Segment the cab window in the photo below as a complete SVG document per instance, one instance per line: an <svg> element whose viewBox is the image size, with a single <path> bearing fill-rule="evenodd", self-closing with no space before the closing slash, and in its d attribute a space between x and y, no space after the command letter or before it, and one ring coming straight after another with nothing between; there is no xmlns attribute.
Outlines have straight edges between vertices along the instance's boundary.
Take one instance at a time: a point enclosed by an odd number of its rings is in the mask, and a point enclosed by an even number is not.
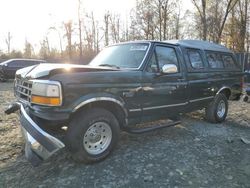
<svg viewBox="0 0 250 188"><path fill-rule="evenodd" d="M208 62L210 68L215 69L220 69L224 68L222 59L220 54L211 52L209 52L206 54Z"/></svg>
<svg viewBox="0 0 250 188"><path fill-rule="evenodd" d="M175 64L178 68L178 61L176 53L174 48L170 47L160 46L156 46L153 54L150 60L146 70L149 72L159 72L159 70L161 70L164 65L169 64Z"/></svg>
<svg viewBox="0 0 250 188"><path fill-rule="evenodd" d="M188 57L191 65L193 69L202 69L204 68L204 64L202 60L202 58L198 50L193 49L189 49L188 52Z"/></svg>
<svg viewBox="0 0 250 188"><path fill-rule="evenodd" d="M228 69L235 68L236 66L234 61L231 55L224 55L223 53L222 57L224 64L225 68Z"/></svg>
<svg viewBox="0 0 250 188"><path fill-rule="evenodd" d="M154 50L152 57L151 57L148 65L146 69L147 72L153 72L154 73L159 72L159 69L156 56L156 52Z"/></svg>

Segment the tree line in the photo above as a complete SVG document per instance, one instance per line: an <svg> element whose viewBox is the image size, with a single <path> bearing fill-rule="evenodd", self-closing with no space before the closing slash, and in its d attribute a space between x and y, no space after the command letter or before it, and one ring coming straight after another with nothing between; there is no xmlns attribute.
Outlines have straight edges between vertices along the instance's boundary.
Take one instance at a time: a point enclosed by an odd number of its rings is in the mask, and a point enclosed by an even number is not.
<svg viewBox="0 0 250 188"><path fill-rule="evenodd" d="M78 20L64 22L58 26L51 26L48 31L57 33L59 40L59 49L50 47L50 41L47 35L41 40L40 45L39 53L34 54L34 49L31 43L26 40L24 46L24 51L11 51L12 37L9 32L5 40L7 53L0 52L0 58L14 58L18 57L50 59L66 59L72 61L83 63L87 63L105 46L116 43L134 40L159 40L161 41L173 39L196 39L205 40L222 44L236 52L249 52L250 40L250 20L249 13L250 9L249 0L190 0L194 8L191 12L183 7L183 0L136 0L136 5L129 13L124 20L121 15L111 11L106 11L101 19L97 19L94 12L88 12L84 11L84 5L82 1L78 0Z"/></svg>

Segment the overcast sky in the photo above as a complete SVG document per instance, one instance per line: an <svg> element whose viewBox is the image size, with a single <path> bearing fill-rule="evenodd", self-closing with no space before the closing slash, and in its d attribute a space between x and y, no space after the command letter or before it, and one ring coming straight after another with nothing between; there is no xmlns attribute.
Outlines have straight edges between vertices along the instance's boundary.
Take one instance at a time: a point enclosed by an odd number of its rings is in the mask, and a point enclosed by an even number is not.
<svg viewBox="0 0 250 188"><path fill-rule="evenodd" d="M23 50L25 41L26 38L30 43L31 42L34 48L38 49L40 45L40 42L44 37L48 31L48 28L55 25L60 25L64 21L73 20L77 20L77 14L78 0L0 0L0 25L0 50L6 52L7 46L6 48L5 38L7 37L7 33L10 32L12 36L12 42L11 49ZM126 14L129 14L129 10L135 6L135 0L81 0L84 9L87 13L93 11L96 17L101 17L106 10L110 10L113 12L118 13L125 17ZM49 34L50 38L54 38L54 40L58 40L58 35L54 32ZM185 4L189 4L191 0L183 0Z"/></svg>

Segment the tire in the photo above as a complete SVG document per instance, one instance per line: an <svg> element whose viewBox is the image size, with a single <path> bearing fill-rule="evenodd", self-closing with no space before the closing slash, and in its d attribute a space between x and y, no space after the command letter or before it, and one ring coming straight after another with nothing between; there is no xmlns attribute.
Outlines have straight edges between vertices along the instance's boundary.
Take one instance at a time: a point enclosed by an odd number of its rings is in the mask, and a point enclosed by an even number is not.
<svg viewBox="0 0 250 188"><path fill-rule="evenodd" d="M0 81L2 82L6 82L7 80L4 75L3 71L0 71Z"/></svg>
<svg viewBox="0 0 250 188"><path fill-rule="evenodd" d="M245 102L248 102L249 97L246 95L243 97L243 101Z"/></svg>
<svg viewBox="0 0 250 188"><path fill-rule="evenodd" d="M77 162L86 163L86 164L100 161L107 157L112 151L118 142L119 140L120 129L119 124L115 116L110 112L104 109L100 108L94 108L86 111L81 111L77 114L74 117L70 123L68 129L66 133L65 139L66 145L72 155L72 158Z"/></svg>
<svg viewBox="0 0 250 188"><path fill-rule="evenodd" d="M205 110L205 116L207 121L213 123L219 123L223 122L226 118L228 110L228 102L226 96L224 94L220 93L221 94L217 94L212 102L210 103L209 104Z"/></svg>

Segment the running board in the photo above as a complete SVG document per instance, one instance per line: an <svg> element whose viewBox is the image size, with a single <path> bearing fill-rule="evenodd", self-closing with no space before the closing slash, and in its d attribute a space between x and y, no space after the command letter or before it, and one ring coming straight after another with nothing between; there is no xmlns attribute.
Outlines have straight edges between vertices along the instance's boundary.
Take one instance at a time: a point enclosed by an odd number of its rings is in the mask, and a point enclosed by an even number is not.
<svg viewBox="0 0 250 188"><path fill-rule="evenodd" d="M150 127L142 128L136 128L124 127L124 129L123 130L129 133L136 134L140 134L153 131L156 130L165 128L169 127L174 126L181 123L181 121L176 121L163 125L158 125Z"/></svg>

